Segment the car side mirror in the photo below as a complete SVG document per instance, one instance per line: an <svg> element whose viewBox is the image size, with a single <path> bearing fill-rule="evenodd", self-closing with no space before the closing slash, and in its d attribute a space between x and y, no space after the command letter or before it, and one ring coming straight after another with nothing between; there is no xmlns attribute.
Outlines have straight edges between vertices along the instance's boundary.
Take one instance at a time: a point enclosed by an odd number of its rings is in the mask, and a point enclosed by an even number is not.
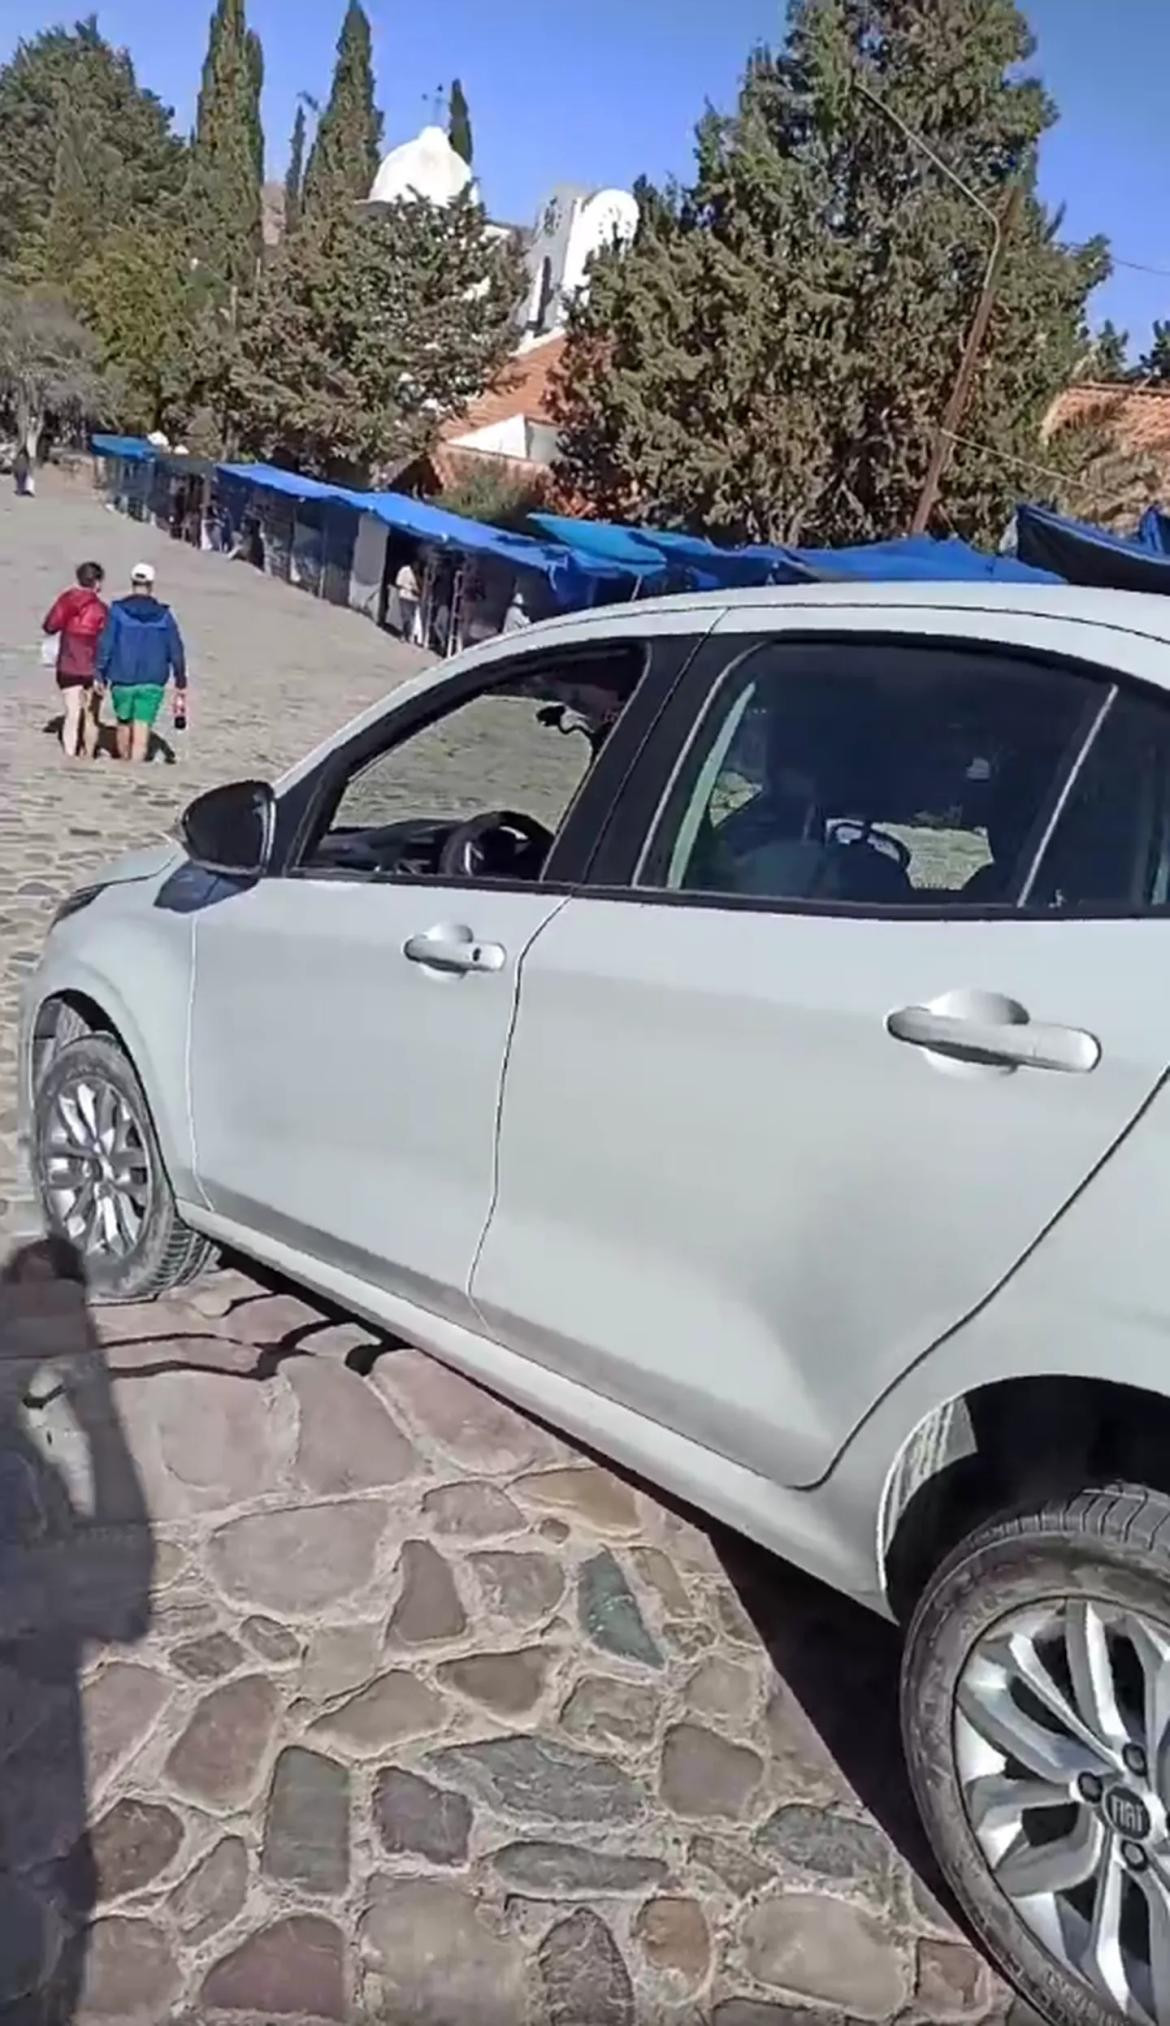
<svg viewBox="0 0 1170 2026"><path fill-rule="evenodd" d="M191 861L204 870L229 877L258 878L266 871L271 857L275 828L275 796L269 783L247 779L212 789L195 799L184 812L179 823L179 837Z"/></svg>

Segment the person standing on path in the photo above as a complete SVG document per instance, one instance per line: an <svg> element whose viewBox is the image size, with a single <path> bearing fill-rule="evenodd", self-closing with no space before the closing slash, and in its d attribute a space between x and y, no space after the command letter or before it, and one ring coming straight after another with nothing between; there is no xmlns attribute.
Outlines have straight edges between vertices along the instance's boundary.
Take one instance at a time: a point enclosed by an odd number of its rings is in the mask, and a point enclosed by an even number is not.
<svg viewBox="0 0 1170 2026"><path fill-rule="evenodd" d="M105 573L99 564L87 560L76 571L77 584L59 595L43 622L44 634L59 637L56 665L56 682L61 693L63 709L61 744L67 758L94 757L97 748L99 715L95 693L97 648L108 617L108 609L100 595Z"/></svg>
<svg viewBox="0 0 1170 2026"><path fill-rule="evenodd" d="M22 441L15 452L12 468L16 497L33 497L35 493L35 484L31 459L26 445Z"/></svg>
<svg viewBox="0 0 1170 2026"><path fill-rule="evenodd" d="M97 682L110 690L116 720L119 757L141 763L149 756L152 731L169 681L174 684L173 713L176 728L185 726L187 677L183 642L171 608L154 597L155 571L150 563L139 563L132 572L130 596L113 602L97 651Z"/></svg>
<svg viewBox="0 0 1170 2026"><path fill-rule="evenodd" d="M399 569L394 580L394 586L398 599L400 637L407 642L415 643L417 632L417 620L420 598L418 578L412 563L408 557Z"/></svg>

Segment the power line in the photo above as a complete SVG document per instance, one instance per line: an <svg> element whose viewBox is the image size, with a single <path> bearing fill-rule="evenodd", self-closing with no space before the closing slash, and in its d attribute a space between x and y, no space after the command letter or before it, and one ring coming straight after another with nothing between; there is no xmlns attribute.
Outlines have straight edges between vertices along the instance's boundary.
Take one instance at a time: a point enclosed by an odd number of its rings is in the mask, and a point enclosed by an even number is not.
<svg viewBox="0 0 1170 2026"><path fill-rule="evenodd" d="M1170 268L1163 267L1128 259L1114 255L1109 256L1114 266L1165 278L1170 280Z"/></svg>
<svg viewBox="0 0 1170 2026"><path fill-rule="evenodd" d="M949 440L957 446L969 448L1006 465L1010 465L1025 472L1038 474L1071 486L1096 499L1107 499L1111 490L1078 478L1072 474L1036 461L1012 455L980 441L951 431L946 431Z"/></svg>

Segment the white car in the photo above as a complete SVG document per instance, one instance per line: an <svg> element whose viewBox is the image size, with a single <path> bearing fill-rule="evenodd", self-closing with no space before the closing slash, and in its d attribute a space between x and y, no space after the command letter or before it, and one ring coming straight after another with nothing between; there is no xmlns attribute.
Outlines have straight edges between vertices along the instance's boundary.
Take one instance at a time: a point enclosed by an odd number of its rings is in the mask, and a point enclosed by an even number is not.
<svg viewBox="0 0 1170 2026"><path fill-rule="evenodd" d="M247 782L205 794L186 812L180 844L145 853L65 903L29 992L24 1064L35 1176L48 1217L82 1252L95 1290L141 1297L191 1277L220 1243L273 1265L470 1373L906 1625L904 1730L913 1783L939 1859L991 1955L1048 2019L1170 2022L1170 602L1039 586L896 584L692 597L577 615L489 644L399 690L272 788Z"/></svg>

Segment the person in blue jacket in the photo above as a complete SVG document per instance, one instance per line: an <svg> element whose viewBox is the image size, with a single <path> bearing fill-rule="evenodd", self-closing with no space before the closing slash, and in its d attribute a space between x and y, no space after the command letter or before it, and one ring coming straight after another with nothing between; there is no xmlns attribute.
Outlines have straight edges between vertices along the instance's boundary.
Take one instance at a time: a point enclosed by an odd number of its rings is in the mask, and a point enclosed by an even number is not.
<svg viewBox="0 0 1170 2026"><path fill-rule="evenodd" d="M176 729L185 726L187 677L185 654L181 635L171 609L154 596L155 572L151 563L139 563L132 572L130 596L114 601L98 646L96 668L98 688L109 690L117 725L118 757L138 762L148 758L152 732L169 681L174 684L173 711Z"/></svg>

